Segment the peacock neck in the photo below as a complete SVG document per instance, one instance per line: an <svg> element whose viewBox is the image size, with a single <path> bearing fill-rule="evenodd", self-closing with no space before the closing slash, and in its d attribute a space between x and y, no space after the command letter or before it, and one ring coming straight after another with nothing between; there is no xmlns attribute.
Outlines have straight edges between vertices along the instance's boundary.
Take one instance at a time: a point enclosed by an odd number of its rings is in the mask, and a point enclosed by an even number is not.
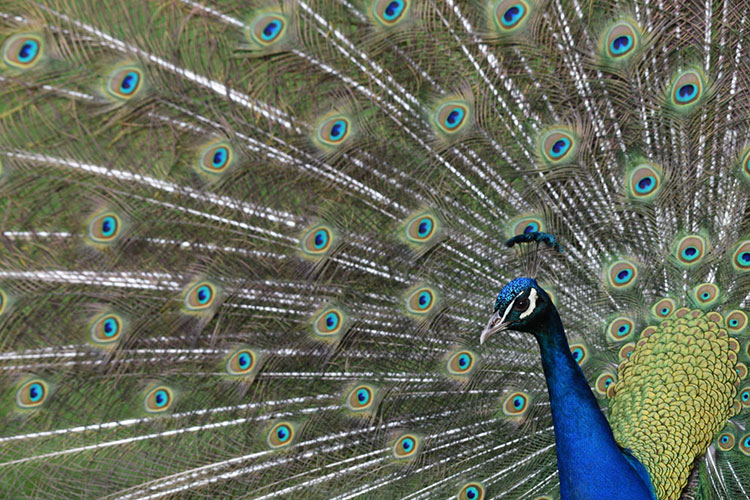
<svg viewBox="0 0 750 500"><path fill-rule="evenodd" d="M601 411L580 367L573 357L558 313L553 309L544 328L535 334L540 347L542 362L550 399L554 428L562 500L655 500L647 470L630 454L621 450L617 444L607 420Z"/></svg>

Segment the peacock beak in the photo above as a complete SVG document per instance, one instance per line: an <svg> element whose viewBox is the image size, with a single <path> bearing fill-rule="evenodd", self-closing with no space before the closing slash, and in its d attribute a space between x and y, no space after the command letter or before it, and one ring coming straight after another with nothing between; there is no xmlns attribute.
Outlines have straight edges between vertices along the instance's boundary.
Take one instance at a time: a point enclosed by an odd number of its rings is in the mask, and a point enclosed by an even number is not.
<svg viewBox="0 0 750 500"><path fill-rule="evenodd" d="M500 310L494 312L480 336L480 344L483 344L489 337L495 333L507 329L507 323L504 323L500 314Z"/></svg>

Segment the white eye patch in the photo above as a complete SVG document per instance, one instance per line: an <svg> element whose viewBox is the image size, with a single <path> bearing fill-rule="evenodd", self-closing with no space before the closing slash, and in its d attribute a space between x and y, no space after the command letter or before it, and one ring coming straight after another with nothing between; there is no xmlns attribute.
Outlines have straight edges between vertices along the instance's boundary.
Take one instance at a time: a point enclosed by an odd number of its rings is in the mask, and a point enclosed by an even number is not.
<svg viewBox="0 0 750 500"><path fill-rule="evenodd" d="M535 308L538 295L536 289L532 288L530 294L528 298L529 302L529 306L526 311L522 313L519 317L521 319L528 317L532 313Z"/></svg>
<svg viewBox="0 0 750 500"><path fill-rule="evenodd" d="M519 317L519 319L523 319L527 317L532 313L536 306L536 302L538 297L537 290L532 287L528 298L529 302L529 306ZM500 321L500 324L504 323L506 318L514 306L517 297L508 305Z"/></svg>

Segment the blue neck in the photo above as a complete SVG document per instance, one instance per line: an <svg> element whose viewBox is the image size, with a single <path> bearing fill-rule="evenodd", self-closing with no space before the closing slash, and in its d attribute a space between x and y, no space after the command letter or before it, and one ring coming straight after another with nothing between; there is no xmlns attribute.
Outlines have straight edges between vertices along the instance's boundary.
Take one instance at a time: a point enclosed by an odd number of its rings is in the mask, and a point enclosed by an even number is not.
<svg viewBox="0 0 750 500"><path fill-rule="evenodd" d="M621 450L617 444L607 420L601 411L580 367L573 358L557 311L553 307L549 320L535 335L540 346L542 362L549 394L553 419L562 500L656 500L646 468L630 454Z"/></svg>

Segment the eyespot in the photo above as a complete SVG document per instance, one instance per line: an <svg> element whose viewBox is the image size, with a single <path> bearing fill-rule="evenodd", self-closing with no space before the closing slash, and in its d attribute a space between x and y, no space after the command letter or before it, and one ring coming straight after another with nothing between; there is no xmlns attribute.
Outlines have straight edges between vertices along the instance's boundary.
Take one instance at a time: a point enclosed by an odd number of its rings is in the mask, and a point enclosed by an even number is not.
<svg viewBox="0 0 750 500"><path fill-rule="evenodd" d="M703 283L692 290L692 297L698 307L705 308L714 304L718 301L720 293L719 289L716 285L709 283Z"/></svg>
<svg viewBox="0 0 750 500"><path fill-rule="evenodd" d="M522 217L511 224L510 237L533 232L541 232L545 231L543 222L537 217L530 216L528 217Z"/></svg>
<svg viewBox="0 0 750 500"><path fill-rule="evenodd" d="M705 239L703 237L695 235L683 237L678 243L675 248L674 254L680 264L687 266L691 266L701 261L704 256L706 247L707 247Z"/></svg>
<svg viewBox="0 0 750 500"><path fill-rule="evenodd" d="M744 454L750 456L750 434L748 434L740 438L739 450Z"/></svg>
<svg viewBox="0 0 750 500"><path fill-rule="evenodd" d="M481 483L475 482L471 482L464 485L459 491L457 495L458 500L483 500L485 495L485 491Z"/></svg>
<svg viewBox="0 0 750 500"><path fill-rule="evenodd" d="M232 162L233 156L233 151L229 144L224 142L219 142L211 145L203 149L199 156L199 166L201 170L212 174L218 174L224 172Z"/></svg>
<svg viewBox="0 0 750 500"><path fill-rule="evenodd" d="M635 342L629 342L621 347L618 353L618 357L622 360L628 360L632 353L635 349Z"/></svg>
<svg viewBox="0 0 750 500"><path fill-rule="evenodd" d="M471 109L467 103L462 101L451 101L440 104L437 108L434 115L434 121L438 130L444 134L451 135L456 133L466 126L469 122L471 114Z"/></svg>
<svg viewBox="0 0 750 500"><path fill-rule="evenodd" d="M540 140L540 144L542 159L547 163L551 165L558 165L573 161L578 143L578 139L569 131L562 129L553 129L543 134Z"/></svg>
<svg viewBox="0 0 750 500"><path fill-rule="evenodd" d="M610 265L607 273L608 283L614 290L624 290L630 288L636 283L638 272L634 264L625 260L619 260Z"/></svg>
<svg viewBox="0 0 750 500"><path fill-rule="evenodd" d="M123 330L123 321L121 317L115 314L110 313L98 317L92 324L90 328L90 337L96 344L110 344L118 341Z"/></svg>
<svg viewBox="0 0 750 500"><path fill-rule="evenodd" d="M237 376L246 375L255 369L257 356L252 350L245 348L241 348L234 351L227 359L225 366L228 374Z"/></svg>
<svg viewBox="0 0 750 500"><path fill-rule="evenodd" d="M430 287L422 287L415 290L408 295L406 302L406 307L409 312L413 314L422 315L426 314L432 310L436 302L435 293Z"/></svg>
<svg viewBox="0 0 750 500"><path fill-rule="evenodd" d="M393 26L399 23L405 19L411 5L411 0L375 0L372 7L372 14L379 23L387 27Z"/></svg>
<svg viewBox="0 0 750 500"><path fill-rule="evenodd" d="M612 25L606 33L604 37L604 44L603 51L607 59L614 61L623 61L629 59L635 52L640 42L640 31L632 24L628 21L620 21Z"/></svg>
<svg viewBox="0 0 750 500"><path fill-rule="evenodd" d="M329 250L333 241L333 232L328 226L322 225L318 225L306 232L301 239L301 247L303 252L309 255L316 256L323 254Z"/></svg>
<svg viewBox="0 0 750 500"><path fill-rule="evenodd" d="M32 379L22 384L18 389L15 396L17 407L24 409L32 409L41 406L47 398L49 393L49 389L47 383L40 379Z"/></svg>
<svg viewBox="0 0 750 500"><path fill-rule="evenodd" d="M750 180L750 147L744 153L740 161L741 171L746 178Z"/></svg>
<svg viewBox="0 0 750 500"><path fill-rule="evenodd" d="M738 375L740 380L744 380L747 377L748 373L748 366L743 363L740 362L736 364L735 369Z"/></svg>
<svg viewBox="0 0 750 500"><path fill-rule="evenodd" d="M189 287L185 293L183 302L186 308L191 311L200 311L208 309L214 304L217 293L215 286L211 283L207 281L201 281Z"/></svg>
<svg viewBox="0 0 750 500"><path fill-rule="evenodd" d="M316 128L315 136L318 143L323 147L334 147L338 146L351 136L351 130L352 124L350 119L343 115L328 116L320 122Z"/></svg>
<svg viewBox="0 0 750 500"><path fill-rule="evenodd" d="M750 387L746 387L740 391L738 398L743 407L750 407Z"/></svg>
<svg viewBox="0 0 750 500"><path fill-rule="evenodd" d="M419 441L417 437L411 434L405 434L398 438L392 448L393 456L397 459L405 459L414 456L419 446Z"/></svg>
<svg viewBox="0 0 750 500"><path fill-rule="evenodd" d="M4 313L7 307L8 303L8 298L4 290L0 289L0 314Z"/></svg>
<svg viewBox="0 0 750 500"><path fill-rule="evenodd" d="M496 28L502 33L508 33L518 31L527 21L531 12L531 7L526 1L518 0L502 0L494 4L493 13L492 17Z"/></svg>
<svg viewBox="0 0 750 500"><path fill-rule="evenodd" d="M607 331L607 335L609 339L615 342L618 342L629 338L634 331L635 326L633 321L624 317L616 317L608 326Z"/></svg>
<svg viewBox="0 0 750 500"><path fill-rule="evenodd" d="M673 107L680 110L686 110L691 108L698 103L703 94L704 82L702 75L697 70L686 70L677 76L672 85L670 94Z"/></svg>
<svg viewBox="0 0 750 500"><path fill-rule="evenodd" d="M113 242L120 233L122 225L120 218L112 212L108 212L98 215L92 218L88 225L88 235L91 240L97 243L106 244Z"/></svg>
<svg viewBox="0 0 750 500"><path fill-rule="evenodd" d="M166 411L170 408L173 402L173 395L172 390L165 386L159 386L148 392L144 399L144 408L147 413L158 413Z"/></svg>
<svg viewBox="0 0 750 500"><path fill-rule="evenodd" d="M345 315L341 310L331 307L324 310L317 315L313 321L313 330L316 335L324 337L331 337L341 333L343 328Z"/></svg>
<svg viewBox="0 0 750 500"><path fill-rule="evenodd" d="M743 311L739 310L735 310L730 312L726 315L725 320L726 326L729 333L735 334L740 333L744 331L748 323L748 316Z"/></svg>
<svg viewBox="0 0 750 500"><path fill-rule="evenodd" d="M750 240L747 240L740 243L734 253L732 259L732 263L735 269L739 271L746 271L750 270Z"/></svg>
<svg viewBox="0 0 750 500"><path fill-rule="evenodd" d="M736 442L736 439L734 434L730 432L723 432L718 436L717 441L717 447L722 451L730 451L734 446Z"/></svg>
<svg viewBox="0 0 750 500"><path fill-rule="evenodd" d="M673 299L669 298L663 298L655 303L652 307L651 311L653 315L659 318L668 318L676 309L676 303Z"/></svg>
<svg viewBox="0 0 750 500"><path fill-rule="evenodd" d="M274 425L268 432L266 441L269 447L276 449L290 445L293 441L295 434L294 426L288 422L281 422Z"/></svg>
<svg viewBox="0 0 750 500"><path fill-rule="evenodd" d="M132 98L138 94L142 86L143 78L143 72L139 68L132 66L121 67L112 72L108 78L106 84L106 89L110 96L122 100L127 100Z"/></svg>
<svg viewBox="0 0 750 500"><path fill-rule="evenodd" d="M467 350L463 350L455 353L448 359L447 368L450 373L456 375L466 375L473 369L475 362L475 357L473 353Z"/></svg>
<svg viewBox="0 0 750 500"><path fill-rule="evenodd" d="M407 240L413 243L421 244L428 241L437 234L438 226L438 222L436 218L429 214L420 214L407 222L404 229Z"/></svg>
<svg viewBox="0 0 750 500"><path fill-rule="evenodd" d="M661 185L661 171L654 165L645 163L641 163L630 172L628 182L628 195L634 199L644 201L650 200L659 192Z"/></svg>
<svg viewBox="0 0 750 500"><path fill-rule="evenodd" d="M502 405L502 410L503 414L509 417L519 417L524 415L527 411L529 409L531 400L528 394L518 391L517 392L513 392L506 397Z"/></svg>
<svg viewBox="0 0 750 500"><path fill-rule="evenodd" d="M353 388L348 394L346 400L346 405L349 410L357 412L366 410L372 407L374 400L374 389L368 385L360 385Z"/></svg>
<svg viewBox="0 0 750 500"><path fill-rule="evenodd" d="M602 372L597 378L595 384L595 388L598 393L605 396L607 395L609 387L615 383L617 379L615 375L609 372Z"/></svg>
<svg viewBox="0 0 750 500"><path fill-rule="evenodd" d="M580 365L578 366L583 366L587 360L588 356L588 352L586 346L582 344L570 344L570 350L574 360Z"/></svg>
<svg viewBox="0 0 750 500"><path fill-rule="evenodd" d="M23 70L31 68L35 65L42 59L44 48L44 44L41 37L33 34L16 34L7 39L3 45L2 52L2 59L4 63L12 67Z"/></svg>
<svg viewBox="0 0 750 500"><path fill-rule="evenodd" d="M249 33L252 40L262 46L269 46L283 39L287 29L287 21L285 17L279 13L264 13L255 17L250 24Z"/></svg>

